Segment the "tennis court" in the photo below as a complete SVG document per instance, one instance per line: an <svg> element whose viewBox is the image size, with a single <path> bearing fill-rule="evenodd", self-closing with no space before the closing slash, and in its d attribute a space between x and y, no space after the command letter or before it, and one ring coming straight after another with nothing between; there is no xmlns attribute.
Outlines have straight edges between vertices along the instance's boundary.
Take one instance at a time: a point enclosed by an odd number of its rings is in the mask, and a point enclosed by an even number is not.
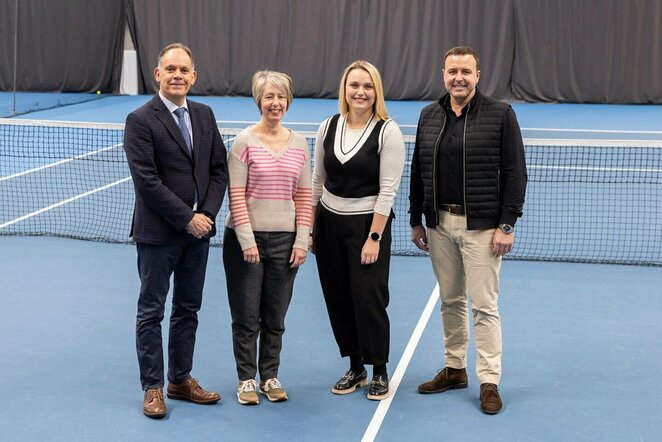
<svg viewBox="0 0 662 442"><path fill-rule="evenodd" d="M469 351L469 389L424 396L416 392L417 385L433 376L443 366L441 328L435 283L427 257L395 255L391 273L391 399L378 403L367 401L361 392L343 397L332 395L329 389L346 368L333 341L313 261L301 268L288 318L279 377L291 396L286 403L243 407L235 399L236 377L232 355L230 321L219 247L212 248L193 371L204 387L220 391L223 401L211 407L168 401L169 415L159 423L143 417L134 342L135 306L138 290L134 247L126 244L132 204L132 189L121 146L121 124L126 114L149 98L143 96L106 98L29 115L47 123L2 121L0 253L0 279L7 316L0 324L0 370L6 378L0 424L7 440L136 440L152 437L163 440L386 440L656 440L662 426L658 418L661 326L656 317L662 306L662 260L660 256L661 150L657 142L660 106L619 106L515 105L522 128L537 131L527 144L530 183L513 257L503 263L500 303L504 340L504 373L500 387L505 407L497 417L480 414L472 344ZM284 123L300 130L314 130L315 124L335 111L335 100L296 100ZM212 106L219 120L233 121L241 128L257 117L251 99L197 97ZM407 183L403 182L397 205L394 246L409 254L406 206ZM422 102L393 102L388 109L402 126L415 125ZM58 124L51 121L102 121L108 125ZM579 132L594 131L567 143L549 137L566 139ZM637 113L637 125L626 125L628 112ZM233 129L223 135L230 145ZM72 240L71 236L105 242Z"/></svg>

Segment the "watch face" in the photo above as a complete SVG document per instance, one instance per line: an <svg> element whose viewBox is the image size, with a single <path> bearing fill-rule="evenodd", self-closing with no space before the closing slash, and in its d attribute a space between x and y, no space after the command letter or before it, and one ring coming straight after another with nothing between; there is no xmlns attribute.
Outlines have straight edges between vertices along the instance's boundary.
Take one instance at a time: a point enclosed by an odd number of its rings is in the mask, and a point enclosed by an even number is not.
<svg viewBox="0 0 662 442"><path fill-rule="evenodd" d="M509 225L510 224L503 224L498 227L506 234L511 234L514 230L513 226Z"/></svg>
<svg viewBox="0 0 662 442"><path fill-rule="evenodd" d="M381 237L377 232L373 232L370 234L370 238L375 241L380 241Z"/></svg>

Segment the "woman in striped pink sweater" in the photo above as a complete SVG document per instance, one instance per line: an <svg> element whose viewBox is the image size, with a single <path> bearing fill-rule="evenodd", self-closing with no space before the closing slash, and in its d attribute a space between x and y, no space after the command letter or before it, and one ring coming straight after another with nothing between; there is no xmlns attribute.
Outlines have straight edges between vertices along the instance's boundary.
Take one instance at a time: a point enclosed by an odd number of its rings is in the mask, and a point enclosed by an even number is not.
<svg viewBox="0 0 662 442"><path fill-rule="evenodd" d="M291 299L294 280L298 268L306 259L311 216L312 193L311 188L310 153L307 141L303 136L282 126L282 119L292 100L292 81L286 74L270 71L260 71L253 76L252 93L261 114L260 122L243 130L235 139L228 157L230 213L226 222L223 250L223 256L232 321L233 346L239 380L237 398L241 404L258 404L257 390L273 402L287 400L287 394L277 378L285 316ZM259 369L260 387L255 380Z"/></svg>

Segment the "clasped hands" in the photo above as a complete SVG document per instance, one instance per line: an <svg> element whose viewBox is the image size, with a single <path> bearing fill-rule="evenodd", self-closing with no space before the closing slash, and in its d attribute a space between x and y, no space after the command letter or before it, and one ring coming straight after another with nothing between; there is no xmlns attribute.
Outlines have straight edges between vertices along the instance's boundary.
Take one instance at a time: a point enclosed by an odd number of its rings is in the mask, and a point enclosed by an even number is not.
<svg viewBox="0 0 662 442"><path fill-rule="evenodd" d="M213 227L214 223L208 216L203 213L195 213L193 219L188 223L186 227L186 231L197 239L201 239L210 233Z"/></svg>

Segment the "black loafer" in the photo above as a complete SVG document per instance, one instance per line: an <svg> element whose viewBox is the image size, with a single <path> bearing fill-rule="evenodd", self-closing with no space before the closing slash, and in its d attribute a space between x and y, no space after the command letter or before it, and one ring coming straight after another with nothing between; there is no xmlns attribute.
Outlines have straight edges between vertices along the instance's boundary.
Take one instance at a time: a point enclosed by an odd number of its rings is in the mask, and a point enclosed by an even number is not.
<svg viewBox="0 0 662 442"><path fill-rule="evenodd" d="M389 397L389 385L388 378L381 376L374 376L371 381L367 398L371 400L381 400L385 399Z"/></svg>
<svg viewBox="0 0 662 442"><path fill-rule="evenodd" d="M368 384L367 377L367 371L365 370L358 375L352 370L348 370L342 377L334 386L331 391L332 393L341 395L346 394L353 392L358 388L364 387Z"/></svg>

